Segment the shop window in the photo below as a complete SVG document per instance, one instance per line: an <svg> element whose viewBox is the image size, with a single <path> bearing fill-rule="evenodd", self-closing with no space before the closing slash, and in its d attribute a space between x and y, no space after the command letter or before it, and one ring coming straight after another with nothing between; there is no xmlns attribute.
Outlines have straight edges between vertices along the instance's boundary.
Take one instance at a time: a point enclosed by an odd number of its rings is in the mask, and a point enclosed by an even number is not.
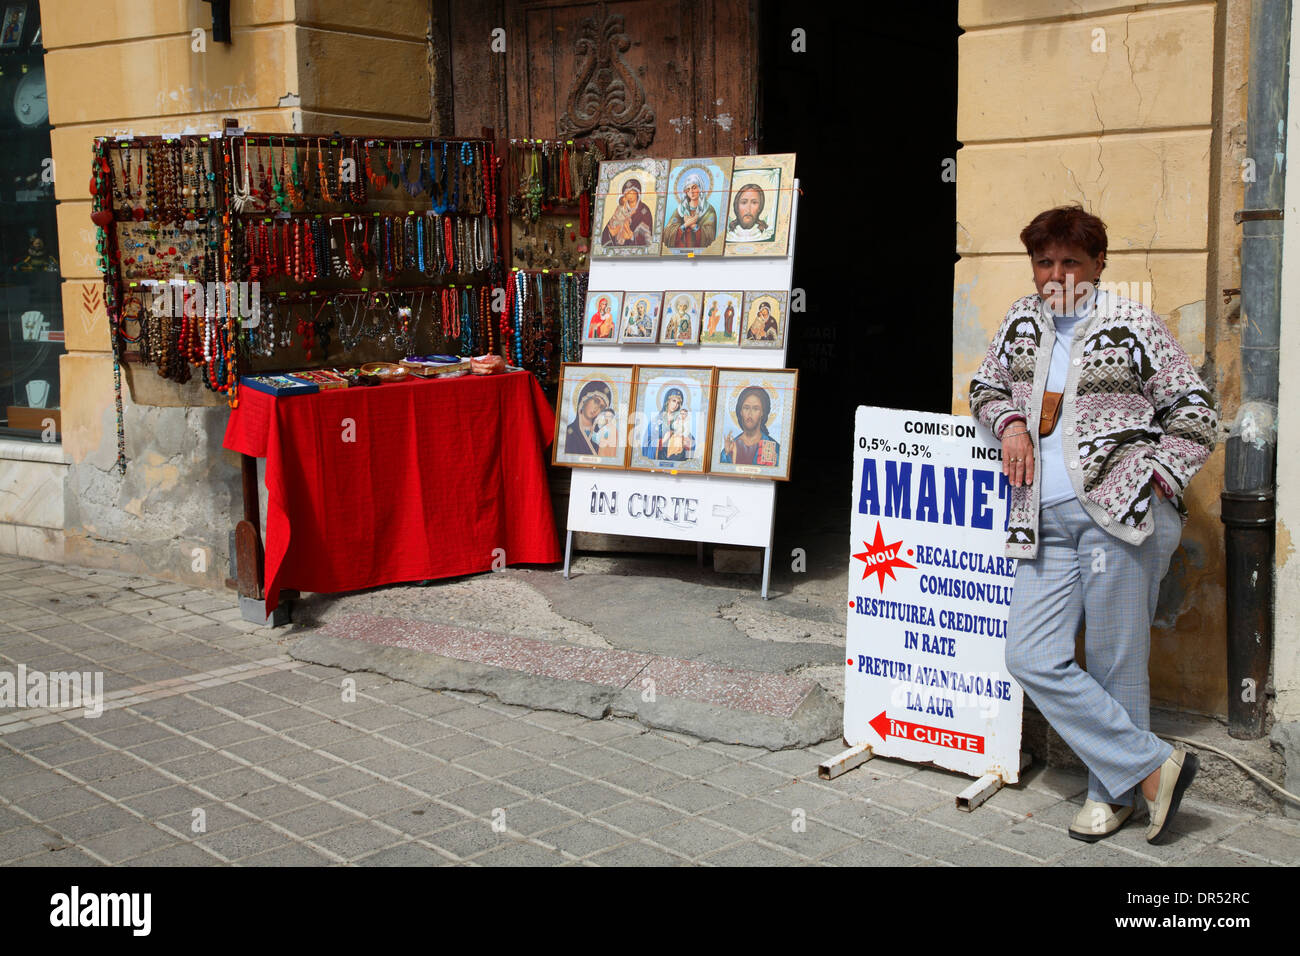
<svg viewBox="0 0 1300 956"><path fill-rule="evenodd" d="M0 436L54 440L58 435L60 395L59 356L65 351L54 193L54 176L38 2L0 1L0 316L4 324L0 331Z"/></svg>

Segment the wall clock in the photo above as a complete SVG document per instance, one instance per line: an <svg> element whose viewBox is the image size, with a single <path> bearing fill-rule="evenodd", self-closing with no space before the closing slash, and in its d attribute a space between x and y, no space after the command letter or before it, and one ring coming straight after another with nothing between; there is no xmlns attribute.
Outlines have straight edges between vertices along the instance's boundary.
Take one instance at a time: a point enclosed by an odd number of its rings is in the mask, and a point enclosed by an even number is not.
<svg viewBox="0 0 1300 956"><path fill-rule="evenodd" d="M15 87L13 102L13 110L20 125L30 128L46 124L49 114L45 78L43 68L38 67L23 74Z"/></svg>

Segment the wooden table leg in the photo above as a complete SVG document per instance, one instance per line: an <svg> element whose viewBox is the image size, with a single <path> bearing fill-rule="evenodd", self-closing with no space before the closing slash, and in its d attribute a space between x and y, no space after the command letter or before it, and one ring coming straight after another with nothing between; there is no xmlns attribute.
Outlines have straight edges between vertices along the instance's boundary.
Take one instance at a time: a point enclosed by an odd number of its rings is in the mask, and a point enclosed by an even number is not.
<svg viewBox="0 0 1300 956"><path fill-rule="evenodd" d="M236 525L235 534L237 583L240 596L257 600L264 600L263 584L264 578L264 550L260 532L260 503L257 461L253 456L241 455L242 491L245 518Z"/></svg>

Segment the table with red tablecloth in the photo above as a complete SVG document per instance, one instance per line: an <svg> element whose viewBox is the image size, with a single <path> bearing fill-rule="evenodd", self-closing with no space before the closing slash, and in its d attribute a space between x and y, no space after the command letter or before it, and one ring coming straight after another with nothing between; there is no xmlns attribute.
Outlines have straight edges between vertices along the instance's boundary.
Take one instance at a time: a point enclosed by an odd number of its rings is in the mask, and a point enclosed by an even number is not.
<svg viewBox="0 0 1300 956"><path fill-rule="evenodd" d="M267 614L276 609L281 589L333 592L479 572L504 565L559 562L560 554L546 474L546 449L553 437L554 414L532 374L521 371L486 376L468 375L451 379L421 379L279 397L242 387L225 432L224 448L266 460L265 598Z"/></svg>

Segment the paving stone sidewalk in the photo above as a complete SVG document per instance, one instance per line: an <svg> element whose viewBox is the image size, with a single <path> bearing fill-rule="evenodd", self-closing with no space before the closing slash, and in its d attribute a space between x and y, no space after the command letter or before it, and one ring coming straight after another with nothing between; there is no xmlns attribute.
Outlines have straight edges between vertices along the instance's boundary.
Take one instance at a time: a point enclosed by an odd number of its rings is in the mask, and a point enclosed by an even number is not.
<svg viewBox="0 0 1300 956"><path fill-rule="evenodd" d="M87 717L83 709L0 708L0 862L9 865L437 865L1121 865L1300 865L1300 822L1187 800L1173 842L1152 848L1137 824L1094 846L1070 840L1064 829L1082 802L1086 780L1079 774L1037 768L974 813L958 813L952 798L968 781L957 775L880 758L830 783L817 780L816 763L837 751L833 745L774 752L657 732L625 719L589 720L569 714L508 706L477 694L431 692L390 678L295 662L281 651L286 635L241 622L232 597L138 577L0 557L0 673L78 671L103 673L104 711Z"/></svg>

